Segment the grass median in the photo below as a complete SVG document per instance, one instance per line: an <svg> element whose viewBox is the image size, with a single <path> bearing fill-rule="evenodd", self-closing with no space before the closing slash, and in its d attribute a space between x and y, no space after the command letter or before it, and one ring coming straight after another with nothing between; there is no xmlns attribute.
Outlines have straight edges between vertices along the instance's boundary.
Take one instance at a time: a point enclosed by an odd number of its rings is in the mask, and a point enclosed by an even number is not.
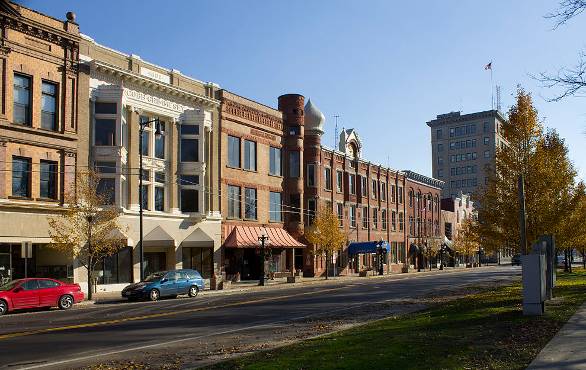
<svg viewBox="0 0 586 370"><path fill-rule="evenodd" d="M559 272L553 300L546 303L546 315L539 317L526 317L522 315L522 292L520 283L492 289L486 289L475 294L444 303L437 304L421 312L381 320L348 330L268 351L242 357L214 365L209 369L367 369L386 368L409 369L477 369L481 368L500 369L524 369L586 299L586 270L577 269L572 273Z"/></svg>

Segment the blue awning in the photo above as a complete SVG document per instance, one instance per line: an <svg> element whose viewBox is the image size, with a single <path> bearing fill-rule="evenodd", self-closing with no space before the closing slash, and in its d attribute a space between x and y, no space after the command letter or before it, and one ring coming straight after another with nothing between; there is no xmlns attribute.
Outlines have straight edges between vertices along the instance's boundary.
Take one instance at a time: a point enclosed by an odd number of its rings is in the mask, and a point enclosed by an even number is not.
<svg viewBox="0 0 586 370"><path fill-rule="evenodd" d="M367 242L354 242L349 244L348 249L348 255L362 254L375 253L377 252L377 248L381 241L369 241ZM382 247L386 249L388 254L390 252L390 248L389 244L385 241L382 242Z"/></svg>

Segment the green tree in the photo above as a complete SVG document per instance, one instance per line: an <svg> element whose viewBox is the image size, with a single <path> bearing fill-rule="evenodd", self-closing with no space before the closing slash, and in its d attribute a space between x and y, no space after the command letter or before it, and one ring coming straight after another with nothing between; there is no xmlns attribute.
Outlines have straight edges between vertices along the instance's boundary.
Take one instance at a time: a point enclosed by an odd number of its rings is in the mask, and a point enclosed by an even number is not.
<svg viewBox="0 0 586 370"><path fill-rule="evenodd" d="M329 207L322 207L318 213L312 224L305 232L305 237L309 243L313 244L313 254L326 257L326 279L328 279L329 271L329 265L331 257L335 251L341 250L346 242L347 238L339 226L339 220Z"/></svg>
<svg viewBox="0 0 586 370"><path fill-rule="evenodd" d="M50 246L71 255L87 269L87 277L88 299L91 300L93 291L91 273L100 260L117 252L123 245L123 241L120 237L121 231L118 221L119 211L114 207L104 206L107 202L109 195L98 191L99 178L93 171L77 173L76 185L67 192L65 210L61 214L48 219L49 227L49 234L52 239Z"/></svg>

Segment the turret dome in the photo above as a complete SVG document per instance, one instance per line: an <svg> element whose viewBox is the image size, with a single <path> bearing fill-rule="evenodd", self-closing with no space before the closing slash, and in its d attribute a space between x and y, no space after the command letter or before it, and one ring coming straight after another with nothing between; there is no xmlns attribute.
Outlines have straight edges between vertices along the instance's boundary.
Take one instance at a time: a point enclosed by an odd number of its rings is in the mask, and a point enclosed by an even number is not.
<svg viewBox="0 0 586 370"><path fill-rule="evenodd" d="M311 102L311 99L309 99L305 106L304 121L305 131L315 131L313 132L319 135L324 134L323 127L325 121L325 117L323 113Z"/></svg>

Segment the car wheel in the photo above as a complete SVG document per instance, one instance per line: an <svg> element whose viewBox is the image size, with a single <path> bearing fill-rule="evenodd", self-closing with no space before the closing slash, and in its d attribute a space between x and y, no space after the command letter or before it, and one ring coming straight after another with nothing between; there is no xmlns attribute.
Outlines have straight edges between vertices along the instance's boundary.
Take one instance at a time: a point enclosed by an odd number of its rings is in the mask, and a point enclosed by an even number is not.
<svg viewBox="0 0 586 370"><path fill-rule="evenodd" d="M152 301L157 301L160 297L160 292L156 289L152 289L149 293L149 299Z"/></svg>
<svg viewBox="0 0 586 370"><path fill-rule="evenodd" d="M190 287L188 294L191 297L196 297L198 295L199 289L197 286L194 285Z"/></svg>
<svg viewBox="0 0 586 370"><path fill-rule="evenodd" d="M7 304L4 300L0 300L0 316L8 312L8 308Z"/></svg>
<svg viewBox="0 0 586 370"><path fill-rule="evenodd" d="M73 297L70 295L64 295L60 297L58 304L59 308L63 310L66 310L72 307L74 302Z"/></svg>

